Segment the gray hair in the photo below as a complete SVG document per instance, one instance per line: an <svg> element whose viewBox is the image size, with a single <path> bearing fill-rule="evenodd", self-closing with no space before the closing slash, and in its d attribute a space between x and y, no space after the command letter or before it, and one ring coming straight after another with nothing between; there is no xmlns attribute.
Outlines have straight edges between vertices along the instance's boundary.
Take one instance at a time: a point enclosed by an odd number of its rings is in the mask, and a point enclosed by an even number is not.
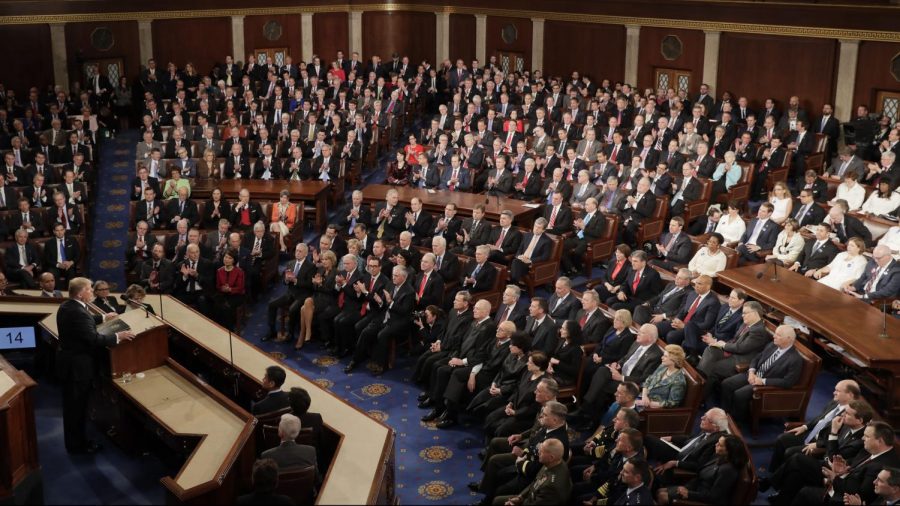
<svg viewBox="0 0 900 506"><path fill-rule="evenodd" d="M729 432L728 423L728 417L726 413L723 409L719 408L713 408L708 411L710 421L714 424L719 431Z"/></svg>
<svg viewBox="0 0 900 506"><path fill-rule="evenodd" d="M547 409L548 413L564 421L568 413L567 407L563 404L557 401L549 401L543 406Z"/></svg>
<svg viewBox="0 0 900 506"><path fill-rule="evenodd" d="M292 414L285 414L281 416L279 426L279 434L283 442L284 441L292 441L296 439L301 429L301 420L296 416Z"/></svg>
<svg viewBox="0 0 900 506"><path fill-rule="evenodd" d="M548 390L550 392L554 399L558 396L559 392L559 385L557 381L552 378L546 377L540 381L539 384L543 384Z"/></svg>

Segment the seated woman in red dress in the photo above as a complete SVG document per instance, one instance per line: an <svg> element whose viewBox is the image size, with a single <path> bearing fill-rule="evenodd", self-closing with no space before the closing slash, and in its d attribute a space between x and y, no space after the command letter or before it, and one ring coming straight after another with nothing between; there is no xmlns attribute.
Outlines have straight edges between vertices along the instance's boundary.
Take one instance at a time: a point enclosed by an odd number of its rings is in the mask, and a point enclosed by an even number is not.
<svg viewBox="0 0 900 506"><path fill-rule="evenodd" d="M414 134L409 136L409 144L404 147L403 149L406 155L406 160L407 164L412 165L418 164L418 154L423 153L426 151L425 147L423 145L419 144Z"/></svg>

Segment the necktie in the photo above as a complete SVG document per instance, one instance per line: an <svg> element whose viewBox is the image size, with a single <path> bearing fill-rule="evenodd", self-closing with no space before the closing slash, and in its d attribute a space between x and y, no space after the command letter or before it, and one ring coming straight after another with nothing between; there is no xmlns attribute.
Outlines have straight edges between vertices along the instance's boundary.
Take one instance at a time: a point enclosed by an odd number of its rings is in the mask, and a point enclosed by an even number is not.
<svg viewBox="0 0 900 506"><path fill-rule="evenodd" d="M584 229L592 219L593 213L589 213L584 216L583 222L584 228L583 228L577 232L577 237L580 239L584 239Z"/></svg>
<svg viewBox="0 0 900 506"><path fill-rule="evenodd" d="M732 309L729 309L717 323L717 327L723 325L730 319L734 312Z"/></svg>
<svg viewBox="0 0 900 506"><path fill-rule="evenodd" d="M20 245L18 246L19 250L19 262L21 267L23 267L27 266L27 255L26 250L24 245Z"/></svg>
<svg viewBox="0 0 900 506"><path fill-rule="evenodd" d="M425 287L427 283L428 278L428 274L427 273L423 273L422 281L421 282L417 293L420 300L424 292Z"/></svg>
<svg viewBox="0 0 900 506"><path fill-rule="evenodd" d="M680 451L678 455L679 459L680 460L691 454L694 449L694 446L698 443L702 443L706 438L708 434L704 432L703 434L694 438L685 445Z"/></svg>
<svg viewBox="0 0 900 506"><path fill-rule="evenodd" d="M438 255L436 259L436 269L439 271L441 267L442 257L442 255Z"/></svg>
<svg viewBox="0 0 900 506"><path fill-rule="evenodd" d="M774 353L768 357L766 361L762 365L756 372L756 375L760 377L764 377L764 375L771 366L775 363L782 353L782 349L776 349Z"/></svg>
<svg viewBox="0 0 900 506"><path fill-rule="evenodd" d="M579 321L579 326L583 329L591 313L585 313L581 318Z"/></svg>
<svg viewBox="0 0 900 506"><path fill-rule="evenodd" d="M65 262L66 260L65 249L63 240L58 240L58 246L59 252L58 256L60 262Z"/></svg>
<svg viewBox="0 0 900 506"><path fill-rule="evenodd" d="M691 306L683 321L687 324L693 316L703 297L698 295Z"/></svg>
<svg viewBox="0 0 900 506"><path fill-rule="evenodd" d="M4 187L0 187L0 207L5 208L6 206L5 193L5 189Z"/></svg>
<svg viewBox="0 0 900 506"><path fill-rule="evenodd" d="M506 232L506 228L502 229L500 235L498 239L495 243L495 247L500 248L502 245L505 238Z"/></svg>
<svg viewBox="0 0 900 506"><path fill-rule="evenodd" d="M533 253L537 243L540 237L539 235L533 235L530 242L524 253L524 256L529 259L530 259Z"/></svg>
<svg viewBox="0 0 900 506"><path fill-rule="evenodd" d="M637 290L637 288L640 282L641 276L641 271L636 271L635 274L632 285L632 294L634 294Z"/></svg>
<svg viewBox="0 0 900 506"><path fill-rule="evenodd" d="M533 325L531 329L531 334L535 333L538 328L540 324L541 323L537 320L534 320Z"/></svg>
<svg viewBox="0 0 900 506"><path fill-rule="evenodd" d="M550 219L548 223L548 229L550 229L554 228L555 222L559 208L558 207L554 207L550 217Z"/></svg>
<svg viewBox="0 0 900 506"><path fill-rule="evenodd" d="M679 291L679 287L675 286L664 294L663 295L660 301L660 305L661 305L672 295Z"/></svg>
<svg viewBox="0 0 900 506"><path fill-rule="evenodd" d="M877 280L879 275L880 267L876 266L876 267L872 269L870 278L865 286L865 292L868 293L874 289Z"/></svg>
<svg viewBox="0 0 900 506"><path fill-rule="evenodd" d="M805 444L809 444L817 438L820 431L828 425L830 425L831 421L843 410L843 407L839 405L829 412L822 418L819 421L809 432L803 443Z"/></svg>
<svg viewBox="0 0 900 506"><path fill-rule="evenodd" d="M481 267L481 264L476 264L476 266L473 271L471 275L471 276L473 279L477 277L477 275L480 271Z"/></svg>
<svg viewBox="0 0 900 506"><path fill-rule="evenodd" d="M711 233L714 229L717 223L711 220L708 220L707 226L706 229L706 233Z"/></svg>
<svg viewBox="0 0 900 506"><path fill-rule="evenodd" d="M644 351L644 347L638 347L635 351L624 364L621 371L623 376L630 376L631 371L638 361L642 355Z"/></svg>

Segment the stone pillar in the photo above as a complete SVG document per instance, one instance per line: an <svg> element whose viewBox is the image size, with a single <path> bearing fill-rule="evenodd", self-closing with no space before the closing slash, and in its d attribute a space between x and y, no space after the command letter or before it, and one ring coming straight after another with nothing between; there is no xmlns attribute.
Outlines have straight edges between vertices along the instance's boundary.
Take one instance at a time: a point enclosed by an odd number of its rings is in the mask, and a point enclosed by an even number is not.
<svg viewBox="0 0 900 506"><path fill-rule="evenodd" d="M236 61L243 61L246 56L245 49L244 24L244 18L243 14L238 16L231 16L232 44L233 59Z"/></svg>
<svg viewBox="0 0 900 506"><path fill-rule="evenodd" d="M65 38L65 23L51 23L50 26L52 57L53 59L54 83L61 86L68 92L70 85L67 64L67 52Z"/></svg>
<svg viewBox="0 0 900 506"><path fill-rule="evenodd" d="M446 59L450 58L450 51L449 47L450 43L450 13L446 12L436 12L436 52L434 66L439 68L440 64Z"/></svg>
<svg viewBox="0 0 900 506"><path fill-rule="evenodd" d="M476 51L475 56L482 65L487 61L486 50L486 15L482 14L475 14L476 22Z"/></svg>
<svg viewBox="0 0 900 506"><path fill-rule="evenodd" d="M853 98L855 91L855 83L857 68L859 49L859 40L852 40L840 39L840 44L837 77L835 100L834 106L835 110L835 117L842 121L848 121L854 116Z"/></svg>
<svg viewBox="0 0 900 506"><path fill-rule="evenodd" d="M311 62L313 54L313 13L301 13L301 58L306 62Z"/></svg>
<svg viewBox="0 0 900 506"><path fill-rule="evenodd" d="M349 53L356 52L363 54L362 29L362 11L351 11L349 14ZM371 55L364 55L360 58L364 61L369 59ZM385 55L386 57L390 55Z"/></svg>
<svg viewBox="0 0 900 506"><path fill-rule="evenodd" d="M544 35L545 19L541 18L532 18L532 27L533 31L532 36L532 52L530 68L534 70L543 70L544 66Z"/></svg>
<svg viewBox="0 0 900 506"><path fill-rule="evenodd" d="M717 31L704 31L705 35L704 53L704 57L702 77L702 82L708 84L712 91L713 96L720 95L717 85L718 62L721 32Z"/></svg>
<svg viewBox="0 0 900 506"><path fill-rule="evenodd" d="M640 25L626 25L626 39L624 77L624 81L636 89L638 85L637 81L638 63L639 43Z"/></svg>
<svg viewBox="0 0 900 506"><path fill-rule="evenodd" d="M140 59L141 59L140 64L142 67L146 67L147 61L153 57L153 45L152 30L151 26L152 20L143 20L138 20L139 43ZM164 64L161 68L164 70Z"/></svg>

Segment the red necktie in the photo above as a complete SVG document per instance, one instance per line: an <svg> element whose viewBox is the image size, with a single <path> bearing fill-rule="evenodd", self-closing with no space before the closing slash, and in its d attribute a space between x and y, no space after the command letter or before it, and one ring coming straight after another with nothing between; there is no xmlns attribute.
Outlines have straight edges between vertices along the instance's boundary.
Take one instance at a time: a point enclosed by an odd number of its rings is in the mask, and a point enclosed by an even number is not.
<svg viewBox="0 0 900 506"><path fill-rule="evenodd" d="M634 294L636 291L639 284L641 278L641 274L639 270L638 272L635 273L634 279L632 285L632 293Z"/></svg>
<svg viewBox="0 0 900 506"><path fill-rule="evenodd" d="M589 313L585 313L579 321L579 326L583 329L588 319Z"/></svg>
<svg viewBox="0 0 900 506"><path fill-rule="evenodd" d="M502 229L499 237L494 246L500 248L502 244L506 234L506 230Z"/></svg>
<svg viewBox="0 0 900 506"><path fill-rule="evenodd" d="M548 225L548 228L551 229L554 227L558 209L557 207L554 207L553 211L552 211Z"/></svg>
<svg viewBox="0 0 900 506"><path fill-rule="evenodd" d="M418 296L421 300L421 298L424 292L425 287L427 283L428 275L423 273L423 277L418 290Z"/></svg>
<svg viewBox="0 0 900 506"><path fill-rule="evenodd" d="M698 295L694 302L690 307L688 312L683 321L686 323L688 323L694 314L701 301L702 297Z"/></svg>
<svg viewBox="0 0 900 506"><path fill-rule="evenodd" d="M610 161L613 161L615 164L617 161L618 145L615 145L610 157Z"/></svg>

